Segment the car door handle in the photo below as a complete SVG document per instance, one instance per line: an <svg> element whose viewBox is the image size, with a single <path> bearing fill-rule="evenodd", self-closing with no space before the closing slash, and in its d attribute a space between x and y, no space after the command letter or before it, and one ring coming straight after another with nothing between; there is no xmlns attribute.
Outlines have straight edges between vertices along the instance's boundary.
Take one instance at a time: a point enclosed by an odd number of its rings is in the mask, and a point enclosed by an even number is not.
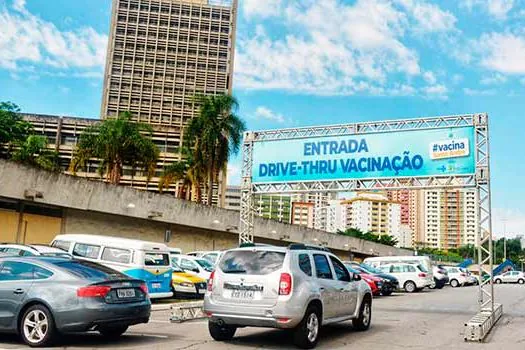
<svg viewBox="0 0 525 350"><path fill-rule="evenodd" d="M24 290L19 288L19 289L14 290L13 293L18 295L23 294L24 294L25 291Z"/></svg>

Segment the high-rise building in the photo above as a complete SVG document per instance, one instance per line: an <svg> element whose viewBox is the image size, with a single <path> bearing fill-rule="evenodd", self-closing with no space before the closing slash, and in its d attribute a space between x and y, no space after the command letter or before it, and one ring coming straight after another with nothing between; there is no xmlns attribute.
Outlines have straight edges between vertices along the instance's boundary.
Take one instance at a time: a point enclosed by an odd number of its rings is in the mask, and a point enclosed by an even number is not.
<svg viewBox="0 0 525 350"><path fill-rule="evenodd" d="M234 56L237 7L237 0L113 0L113 6L102 100L101 117L106 118L114 117L125 111L131 111L134 120L152 125L155 131L161 131L169 135L165 140L165 148L161 155L160 168L176 159L179 160L183 157L177 151L180 147L183 139L184 129L190 119L194 117L198 110L193 97L199 94L211 95L231 93ZM223 203L225 188L221 183L226 181L224 173L221 182L215 186L216 193Z"/></svg>
<svg viewBox="0 0 525 350"><path fill-rule="evenodd" d="M226 189L224 205L224 208L229 210L233 210L240 211L241 201L241 187L239 186L228 186Z"/></svg>
<svg viewBox="0 0 525 350"><path fill-rule="evenodd" d="M314 228L314 208L315 204L311 202L292 202L292 208L291 223L295 225L303 226L309 228Z"/></svg>
<svg viewBox="0 0 525 350"><path fill-rule="evenodd" d="M295 194L291 196L293 203L313 203L312 220L313 228L320 230L327 231L327 224L326 219L328 214L327 209L328 211L329 201L337 199L337 193L333 192L312 192L310 193L301 193Z"/></svg>
<svg viewBox="0 0 525 350"><path fill-rule="evenodd" d="M286 223L290 223L291 217L291 210L292 204L290 195L282 195L270 194L264 195L260 194L253 197L253 203L255 210L255 214L259 216L264 218Z"/></svg>

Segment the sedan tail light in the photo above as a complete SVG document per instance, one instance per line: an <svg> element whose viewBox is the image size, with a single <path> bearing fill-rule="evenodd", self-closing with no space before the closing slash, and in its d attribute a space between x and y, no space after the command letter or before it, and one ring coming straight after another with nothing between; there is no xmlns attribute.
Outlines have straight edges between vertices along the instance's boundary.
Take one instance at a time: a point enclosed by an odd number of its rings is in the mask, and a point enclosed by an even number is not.
<svg viewBox="0 0 525 350"><path fill-rule="evenodd" d="M209 279L208 280L207 286L207 290L211 292L213 288L213 285L215 272L214 270L211 274Z"/></svg>
<svg viewBox="0 0 525 350"><path fill-rule="evenodd" d="M141 284L140 287L141 291L146 295L148 295L149 291L148 292L148 288L146 284Z"/></svg>
<svg viewBox="0 0 525 350"><path fill-rule="evenodd" d="M290 274L286 273L281 273L279 287L279 295L288 295L291 293L292 287L292 278Z"/></svg>
<svg viewBox="0 0 525 350"><path fill-rule="evenodd" d="M77 296L83 298L88 298L105 297L110 292L111 288L112 287L106 286L89 286L85 287L82 287L78 289L77 290Z"/></svg>

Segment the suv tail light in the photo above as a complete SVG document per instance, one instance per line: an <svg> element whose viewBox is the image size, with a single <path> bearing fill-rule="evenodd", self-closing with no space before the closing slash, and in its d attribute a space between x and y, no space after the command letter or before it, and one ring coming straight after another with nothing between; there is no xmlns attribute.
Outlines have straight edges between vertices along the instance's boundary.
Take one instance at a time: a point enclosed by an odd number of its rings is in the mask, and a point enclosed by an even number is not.
<svg viewBox="0 0 525 350"><path fill-rule="evenodd" d="M420 273L419 272L418 277L425 278L427 277L427 274L425 273Z"/></svg>
<svg viewBox="0 0 525 350"><path fill-rule="evenodd" d="M464 273L461 273L460 275L461 277L465 277L468 276Z"/></svg>
<svg viewBox="0 0 525 350"><path fill-rule="evenodd" d="M146 295L148 295L148 291L149 293L147 285L143 283L143 284L140 285L140 288L142 292Z"/></svg>
<svg viewBox="0 0 525 350"><path fill-rule="evenodd" d="M89 286L85 287L82 287L78 289L77 290L77 296L83 298L88 298L105 297L110 292L111 288L112 287L106 286Z"/></svg>
<svg viewBox="0 0 525 350"><path fill-rule="evenodd" d="M215 272L214 270L211 274L209 279L208 280L207 286L207 290L211 292L213 288L214 276Z"/></svg>
<svg viewBox="0 0 525 350"><path fill-rule="evenodd" d="M286 273L281 273L279 287L279 295L288 295L291 293L292 287L292 278L290 274Z"/></svg>

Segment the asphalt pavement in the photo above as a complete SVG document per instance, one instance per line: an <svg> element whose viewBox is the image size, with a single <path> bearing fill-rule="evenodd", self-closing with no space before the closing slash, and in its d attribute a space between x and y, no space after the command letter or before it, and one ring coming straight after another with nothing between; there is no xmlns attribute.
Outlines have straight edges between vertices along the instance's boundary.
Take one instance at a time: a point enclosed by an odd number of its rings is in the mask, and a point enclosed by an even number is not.
<svg viewBox="0 0 525 350"><path fill-rule="evenodd" d="M477 312L477 287L451 288L447 287L439 291L426 291L409 295L402 293L374 299L372 326L369 331L361 333L352 329L351 322L325 327L322 331L318 349L344 349L395 350L444 349L521 350L525 348L525 286L515 285L496 286L496 301L502 303L504 308L504 315L483 344L463 342L463 334L464 324ZM169 310L160 310L153 313L150 324L132 327L121 339L110 342L95 333L63 336L57 346L69 349L168 349L172 350L281 349L294 349L289 333L278 330L251 328L239 329L233 341L225 343L219 343L212 340L207 331L207 321L200 320L178 324L169 323ZM0 335L0 349L28 349L12 336Z"/></svg>

